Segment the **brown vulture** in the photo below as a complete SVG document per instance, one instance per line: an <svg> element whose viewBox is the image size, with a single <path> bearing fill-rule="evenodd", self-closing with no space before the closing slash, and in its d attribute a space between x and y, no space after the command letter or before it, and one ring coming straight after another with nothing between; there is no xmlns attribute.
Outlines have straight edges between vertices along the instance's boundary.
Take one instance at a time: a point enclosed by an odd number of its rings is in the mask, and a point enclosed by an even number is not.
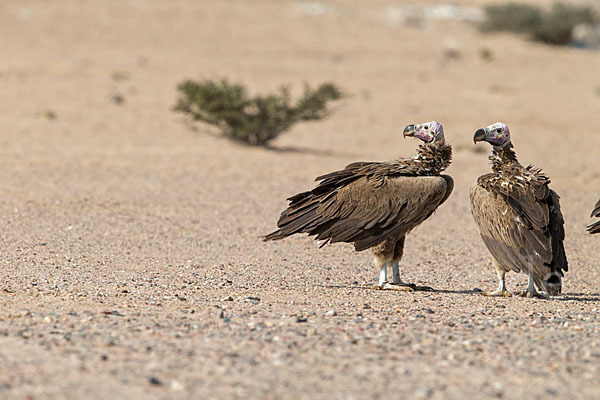
<svg viewBox="0 0 600 400"><path fill-rule="evenodd" d="M392 162L356 162L348 165L342 170L326 174L316 178L320 183L313 189L288 198L289 206L282 213L277 224L279 229L264 237L265 241L282 239L296 233L305 233L322 241L321 247L326 244L340 242L353 243L356 252L372 248L375 263L379 271L379 282L376 288L402 290L427 290L431 288L402 283L399 274L399 263L403 254L405 235L429 217L451 194L454 182L450 176L439 174L451 164L452 151L451 146L445 142L443 127L440 123L433 121L427 123L407 126L403 132L404 137L415 137L425 142L418 147L417 154L410 158L402 158ZM392 265L392 283L387 282L387 268Z"/></svg>
<svg viewBox="0 0 600 400"><path fill-rule="evenodd" d="M598 221L588 226L587 229L590 234L593 234L600 233L600 221ZM596 204L594 209L591 215L591 217L600 217L600 199Z"/></svg>
<svg viewBox="0 0 600 400"><path fill-rule="evenodd" d="M511 142L509 129L504 123L497 123L476 131L473 142L486 141L492 145L492 153L489 157L493 172L480 176L470 191L471 210L483 240L490 253L500 281L497 291L483 294L495 296L511 295L506 290L504 277L506 272L511 271L526 273L529 277L527 290L520 295L528 297L542 297L536 291L536 287L552 295L558 295L561 291L563 272L569 270L563 243L565 237L564 222L559 203L559 196L549 188L550 179L540 170L532 166L523 167L518 161Z"/></svg>

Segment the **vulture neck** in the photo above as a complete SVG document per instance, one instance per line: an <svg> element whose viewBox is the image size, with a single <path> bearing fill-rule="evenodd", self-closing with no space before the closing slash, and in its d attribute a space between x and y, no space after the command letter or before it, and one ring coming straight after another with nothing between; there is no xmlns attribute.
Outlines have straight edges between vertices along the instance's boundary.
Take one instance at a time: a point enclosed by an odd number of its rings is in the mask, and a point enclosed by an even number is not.
<svg viewBox="0 0 600 400"><path fill-rule="evenodd" d="M437 142L433 143L429 143L423 144L418 147L417 154L410 159L418 170L418 174L423 175L438 175L450 165L452 158L452 149L450 145L444 142L442 143Z"/></svg>
<svg viewBox="0 0 600 400"><path fill-rule="evenodd" d="M517 159L516 154L512 148L512 144L509 144L501 148L494 146L492 153L489 158L492 168L494 172L499 174L508 170L512 170L521 166Z"/></svg>

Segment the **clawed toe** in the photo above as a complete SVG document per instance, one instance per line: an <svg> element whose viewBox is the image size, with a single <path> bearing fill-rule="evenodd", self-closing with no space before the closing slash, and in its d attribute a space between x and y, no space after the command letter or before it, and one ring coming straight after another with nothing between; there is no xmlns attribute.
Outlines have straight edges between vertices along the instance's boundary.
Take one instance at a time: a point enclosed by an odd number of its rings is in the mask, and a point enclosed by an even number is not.
<svg viewBox="0 0 600 400"><path fill-rule="evenodd" d="M402 283L397 284L386 282L384 284L380 286L381 291L382 290L386 290L405 291L414 291L414 285L413 285Z"/></svg>
<svg viewBox="0 0 600 400"><path fill-rule="evenodd" d="M422 286L411 284L410 284L414 291L424 291L431 292L435 290L431 287L427 286Z"/></svg>
<svg viewBox="0 0 600 400"><path fill-rule="evenodd" d="M532 292L525 290L526 291L519 292L517 295L517 296L527 298L534 298L545 299L549 299L549 295L545 294L546 293Z"/></svg>
<svg viewBox="0 0 600 400"><path fill-rule="evenodd" d="M433 288L426 286L420 286L410 283L393 283L385 282L385 283L371 286L374 290L387 290L404 291L408 292L419 291L433 291Z"/></svg>
<svg viewBox="0 0 600 400"><path fill-rule="evenodd" d="M481 293L482 296L491 297L511 297L512 295L512 293L507 291L499 291L485 292L486 291L482 292Z"/></svg>

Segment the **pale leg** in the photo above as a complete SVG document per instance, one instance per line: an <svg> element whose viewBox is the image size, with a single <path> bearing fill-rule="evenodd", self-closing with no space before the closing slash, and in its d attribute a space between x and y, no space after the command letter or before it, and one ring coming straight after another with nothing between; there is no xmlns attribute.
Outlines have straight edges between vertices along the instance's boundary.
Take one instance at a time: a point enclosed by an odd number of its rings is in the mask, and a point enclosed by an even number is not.
<svg viewBox="0 0 600 400"><path fill-rule="evenodd" d="M385 289L401 291L432 291L433 289L427 286L418 286L414 284L409 284L404 282L400 279L399 270L399 261L391 262L392 268L392 283L387 282L380 288ZM381 280L381 274L380 277Z"/></svg>
<svg viewBox="0 0 600 400"><path fill-rule="evenodd" d="M510 297L511 293L506 290L505 279L505 271L500 265L497 260L493 259L493 263L496 269L497 274L499 281L499 285L497 290L492 292L482 292L483 296L498 297Z"/></svg>
<svg viewBox="0 0 600 400"><path fill-rule="evenodd" d="M527 291L528 295L528 297L533 297L533 296L537 295L537 291L536 291L533 279L531 272L529 275Z"/></svg>
<svg viewBox="0 0 600 400"><path fill-rule="evenodd" d="M396 261L392 263L392 273L393 275L392 280L392 284L400 284L403 282L400 280L399 269L399 261Z"/></svg>
<svg viewBox="0 0 600 400"><path fill-rule="evenodd" d="M374 289L385 290L410 291L415 290L413 285L408 285L400 281L399 276L399 268L397 263L384 262L382 265L376 258L375 263L378 267L380 265L380 270L378 284L373 286ZM389 283L387 280L387 269L389 264L392 264L392 268L393 278L394 282L396 279L400 282L396 283Z"/></svg>
<svg viewBox="0 0 600 400"><path fill-rule="evenodd" d="M381 288L387 283L387 268L389 263L385 262L384 262L380 269L378 286Z"/></svg>
<svg viewBox="0 0 600 400"><path fill-rule="evenodd" d="M538 293L535 288L535 286L532 274L530 272L529 276L527 289L519 294L522 297L547 299L548 295L542 293Z"/></svg>

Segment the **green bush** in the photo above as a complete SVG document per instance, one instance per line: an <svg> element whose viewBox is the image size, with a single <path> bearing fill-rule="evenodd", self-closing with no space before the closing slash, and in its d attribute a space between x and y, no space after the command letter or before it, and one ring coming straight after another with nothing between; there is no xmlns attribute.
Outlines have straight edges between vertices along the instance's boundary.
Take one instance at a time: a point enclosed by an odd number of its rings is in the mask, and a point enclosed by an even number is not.
<svg viewBox="0 0 600 400"><path fill-rule="evenodd" d="M265 145L299 121L318 120L322 119L329 115L330 111L327 106L329 101L341 99L344 94L334 85L329 83L323 84L316 89L306 86L303 95L295 104L291 104L289 93L286 87L280 88L279 93L265 96L257 96L250 98L245 87L241 84L229 82L225 80L217 82L208 80L201 82L187 80L178 85L178 89L180 96L175 107L176 111L188 114L195 120L201 121L217 126L226 137L252 145Z"/></svg>
<svg viewBox="0 0 600 400"><path fill-rule="evenodd" d="M554 3L551 9L546 12L535 6L510 2L512 3L490 5L485 7L485 13L486 17L480 25L480 30L487 32L507 31L526 35L533 40L555 45L566 45L572 41L572 31L575 26L581 23L593 23L596 19L593 11L589 6L571 5L560 3Z"/></svg>

